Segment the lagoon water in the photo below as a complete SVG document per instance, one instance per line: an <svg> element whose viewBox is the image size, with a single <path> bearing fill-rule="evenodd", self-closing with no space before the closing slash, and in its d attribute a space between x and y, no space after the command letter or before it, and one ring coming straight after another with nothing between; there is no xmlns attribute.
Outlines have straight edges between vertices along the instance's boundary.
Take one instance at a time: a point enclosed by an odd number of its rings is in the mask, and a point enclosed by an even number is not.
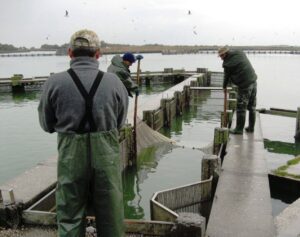
<svg viewBox="0 0 300 237"><path fill-rule="evenodd" d="M300 96L300 72L299 68L300 62L300 55L284 54L249 54L248 56L254 67L258 76L258 107L276 107L290 109L295 109L299 106ZM50 72L57 72L62 71L69 67L69 58L66 56L50 56L48 57L20 57L0 58L0 78L12 76L14 74L22 74L26 77L41 76L45 76L50 74ZM221 61L216 54L195 54L173 55L149 54L145 54L141 64L142 71L160 71L164 68L171 67L175 69L179 69L183 68L187 70L194 70L198 67L205 67L212 71L222 71ZM104 55L100 60L100 69L105 71L108 66L113 55ZM136 71L136 65L133 65L132 72Z"/></svg>
<svg viewBox="0 0 300 237"><path fill-rule="evenodd" d="M43 132L38 125L37 108L40 92L31 92L24 95L13 95L9 93L0 93L0 185L17 175L52 156L56 156L56 134L49 135ZM258 74L258 108L268 108L272 107L296 110L300 105L300 55L291 55L249 54L249 58ZM153 161L151 165L146 168L148 178L141 182L138 176L128 176L129 183L133 182L132 186L126 186L125 191L127 196L134 193L135 197L128 197L131 203L127 205L127 216L135 218L149 217L149 210L143 210L142 206L148 206L149 198L153 192L172 185L177 176L177 184L181 184L193 182L199 179L200 175L197 171L201 167L195 166L181 166L188 164L182 158L185 151L176 149L171 153L165 154L159 162ZM220 125L219 113L222 109L222 104L220 100L214 112L208 111L205 103L196 104L195 111L205 109L204 113L191 112L185 115L171 130L166 132L171 138L183 144L192 144L196 147L203 146L213 140L213 128ZM51 56L47 57L20 57L0 58L0 78L9 77L15 74L22 74L26 77L45 76L53 72L63 71L69 67L69 59L64 56ZM171 55L151 54L145 54L141 64L142 71L161 71L165 68L171 67L177 69L194 70L198 67L207 68L212 71L222 71L221 60L214 54ZM295 130L295 119L261 115L264 138L290 143L294 142L293 137ZM113 55L105 55L100 60L100 70L106 70ZM190 163L201 165L201 160L197 158L197 154L192 149L189 153ZM281 156L273 155L276 165L284 163L291 156ZM158 188L157 184L161 184L157 177L161 177L164 181ZM179 176L180 172L190 174ZM136 64L131 69L136 72ZM274 161L269 164L273 169ZM174 169L179 173L171 174ZM179 177L184 177L183 181ZM132 188L137 189L133 192Z"/></svg>

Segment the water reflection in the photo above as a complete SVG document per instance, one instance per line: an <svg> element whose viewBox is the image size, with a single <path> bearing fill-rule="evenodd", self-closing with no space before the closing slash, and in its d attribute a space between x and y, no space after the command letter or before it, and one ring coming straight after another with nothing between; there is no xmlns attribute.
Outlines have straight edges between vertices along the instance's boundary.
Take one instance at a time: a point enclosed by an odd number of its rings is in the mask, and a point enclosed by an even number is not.
<svg viewBox="0 0 300 237"><path fill-rule="evenodd" d="M145 149L139 157L140 161L136 169L127 169L123 174L124 203L125 215L126 218L141 219L150 219L150 200L155 192L195 182L201 180L201 161L204 153L198 150L171 146L164 146L153 147Z"/></svg>
<svg viewBox="0 0 300 237"><path fill-rule="evenodd" d="M276 131L280 130L285 131L280 133L281 139L286 141L282 141L274 140L280 137L274 136L268 136L272 139L264 139L264 146L267 151L267 158L268 166L269 170L275 170L277 169L296 156L300 154L300 143L292 143L287 141L292 141L289 137L290 131L286 128L290 128L286 122L291 119L280 116L263 116L262 115L263 119L269 118L273 118L262 128L266 129L262 131L267 131L268 127ZM272 202L272 213L274 217L278 215L289 205L299 198L299 192L296 192L297 188L296 181L269 174L269 179ZM276 122L281 121L280 124Z"/></svg>
<svg viewBox="0 0 300 237"><path fill-rule="evenodd" d="M143 219L144 217L144 211L140 204L141 198L137 176L137 169L134 167L130 167L132 168L127 168L123 173L123 189L124 207L125 217L129 219Z"/></svg>
<svg viewBox="0 0 300 237"><path fill-rule="evenodd" d="M1 93L0 96L0 107L3 108L11 107L16 106L23 106L21 105L27 106L27 103L30 102L38 102L40 97L41 93L40 91L26 91L28 92L18 93Z"/></svg>
<svg viewBox="0 0 300 237"><path fill-rule="evenodd" d="M177 142L180 147L168 146L163 146L151 147L143 150L139 156L139 162L136 169L128 169L123 173L124 202L125 214L126 218L141 219L150 219L150 199L155 192L194 182L199 181L201 176L201 161L204 154L201 148L206 148L210 146L213 140L213 132L215 127L219 126L220 122L220 112L223 107L220 97L220 93L207 91L193 96L190 107L184 110L181 116L176 117L172 122L170 128L163 127L160 132L166 136Z"/></svg>
<svg viewBox="0 0 300 237"><path fill-rule="evenodd" d="M159 84L153 85L148 85L140 87L141 92L144 94L148 95L157 94L165 91L171 87L172 86L174 86L174 84L168 83L163 83Z"/></svg>
<svg viewBox="0 0 300 237"><path fill-rule="evenodd" d="M128 167L123 173L123 185L124 201L124 205L125 217L131 219L144 219L145 215L144 209L141 203L142 199L142 195L140 187L147 178L149 173L154 173L158 165L159 160L166 154L172 151L174 145L168 144L161 144L159 145L143 149L138 156L138 160L137 167Z"/></svg>
<svg viewBox="0 0 300 237"><path fill-rule="evenodd" d="M280 154L284 154L296 156L300 154L300 144L299 142L291 143L279 141L272 141L268 139L264 139L264 145L265 147L268 151L269 152Z"/></svg>

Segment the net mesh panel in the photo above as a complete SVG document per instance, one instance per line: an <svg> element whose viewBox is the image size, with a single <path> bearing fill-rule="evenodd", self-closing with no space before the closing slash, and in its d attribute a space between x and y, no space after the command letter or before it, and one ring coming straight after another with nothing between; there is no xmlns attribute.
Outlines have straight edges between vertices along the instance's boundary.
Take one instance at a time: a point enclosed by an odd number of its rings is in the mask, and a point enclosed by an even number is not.
<svg viewBox="0 0 300 237"><path fill-rule="evenodd" d="M145 148L157 145L161 145L165 143L176 146L176 142L173 140L165 136L149 127L146 123L139 119L138 118L137 127L137 147L138 153L144 148Z"/></svg>
<svg viewBox="0 0 300 237"><path fill-rule="evenodd" d="M206 120L219 120L221 111L223 111L224 95L222 90L194 90L192 96L191 104L191 108L197 114L195 119ZM181 142L177 143L173 140L150 128L149 126L139 119L138 118L137 127L137 148L139 153L143 149L151 146L160 145L164 143L170 144L174 146L181 146L180 143ZM211 72L211 87L221 87L223 83L223 72ZM205 153L210 154L212 153L212 142L203 147L197 148Z"/></svg>
<svg viewBox="0 0 300 237"><path fill-rule="evenodd" d="M223 81L224 73L222 72L211 72L211 83L210 87L211 86L219 87L223 85Z"/></svg>

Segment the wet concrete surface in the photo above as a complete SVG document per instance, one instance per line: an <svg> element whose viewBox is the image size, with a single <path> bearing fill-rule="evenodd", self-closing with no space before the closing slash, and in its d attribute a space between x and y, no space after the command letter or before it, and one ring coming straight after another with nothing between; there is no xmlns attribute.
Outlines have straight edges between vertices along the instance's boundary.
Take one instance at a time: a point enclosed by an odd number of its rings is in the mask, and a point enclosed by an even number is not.
<svg viewBox="0 0 300 237"><path fill-rule="evenodd" d="M227 237L238 236L249 237L256 236L273 237L275 232L272 214L271 201L268 178L268 172L262 135L261 134L260 121L258 116L254 134L230 135L230 139L227 148L227 153L223 162L222 169L213 203L212 209L207 229L207 236L216 237Z"/></svg>
<svg viewBox="0 0 300 237"><path fill-rule="evenodd" d="M275 218L275 221L277 232L276 236L281 237L299 237L300 235L300 198L290 205L282 212Z"/></svg>

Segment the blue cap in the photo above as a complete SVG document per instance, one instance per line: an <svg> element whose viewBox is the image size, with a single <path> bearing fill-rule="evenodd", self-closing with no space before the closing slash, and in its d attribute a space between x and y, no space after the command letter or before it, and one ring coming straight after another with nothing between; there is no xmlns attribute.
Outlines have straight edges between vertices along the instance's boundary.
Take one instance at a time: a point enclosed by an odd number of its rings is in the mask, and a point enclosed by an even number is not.
<svg viewBox="0 0 300 237"><path fill-rule="evenodd" d="M131 53L129 52L128 52L124 54L122 58L123 58L124 61L129 61L130 63L134 63L136 60L135 56Z"/></svg>

